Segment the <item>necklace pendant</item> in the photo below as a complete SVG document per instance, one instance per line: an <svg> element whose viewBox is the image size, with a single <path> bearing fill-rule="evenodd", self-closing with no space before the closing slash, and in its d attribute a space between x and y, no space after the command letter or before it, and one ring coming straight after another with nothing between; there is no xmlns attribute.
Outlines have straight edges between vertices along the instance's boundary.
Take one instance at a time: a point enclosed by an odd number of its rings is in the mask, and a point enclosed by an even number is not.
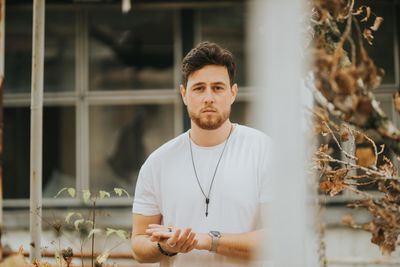
<svg viewBox="0 0 400 267"><path fill-rule="evenodd" d="M208 217L208 204L210 204L210 200L207 196L206 199L206 217Z"/></svg>
<svg viewBox="0 0 400 267"><path fill-rule="evenodd" d="M208 216L208 207L210 200L209 198L206 198L206 213L205 214L207 218Z"/></svg>

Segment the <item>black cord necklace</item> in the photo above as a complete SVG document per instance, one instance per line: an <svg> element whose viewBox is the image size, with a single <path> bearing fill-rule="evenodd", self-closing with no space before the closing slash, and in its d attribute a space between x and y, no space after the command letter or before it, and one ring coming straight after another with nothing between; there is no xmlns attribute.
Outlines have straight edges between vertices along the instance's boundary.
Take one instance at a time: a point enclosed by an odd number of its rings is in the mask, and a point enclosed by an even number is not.
<svg viewBox="0 0 400 267"><path fill-rule="evenodd" d="M225 142L224 146L217 163L211 182L211 184L207 196L205 193L199 181L194 161L192 145L191 143L191 139L190 132L189 133L189 142L191 157L193 167L196 179L200 189L205 198L206 204L206 210L205 214L207 218L208 214L208 208L210 201L210 195L211 191L214 181L218 168L219 165L230 137L233 129L233 125L231 123L231 128L228 136Z"/></svg>

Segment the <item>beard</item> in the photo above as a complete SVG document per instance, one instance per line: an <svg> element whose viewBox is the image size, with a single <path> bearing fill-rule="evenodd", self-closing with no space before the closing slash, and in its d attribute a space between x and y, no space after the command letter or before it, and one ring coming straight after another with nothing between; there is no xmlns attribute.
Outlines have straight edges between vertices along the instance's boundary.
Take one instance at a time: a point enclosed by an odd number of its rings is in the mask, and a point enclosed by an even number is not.
<svg viewBox="0 0 400 267"><path fill-rule="evenodd" d="M188 109L188 113L191 120L200 128L206 130L213 130L217 129L229 118L230 114L230 109L224 112L220 113L216 112L211 114L197 114L193 112Z"/></svg>

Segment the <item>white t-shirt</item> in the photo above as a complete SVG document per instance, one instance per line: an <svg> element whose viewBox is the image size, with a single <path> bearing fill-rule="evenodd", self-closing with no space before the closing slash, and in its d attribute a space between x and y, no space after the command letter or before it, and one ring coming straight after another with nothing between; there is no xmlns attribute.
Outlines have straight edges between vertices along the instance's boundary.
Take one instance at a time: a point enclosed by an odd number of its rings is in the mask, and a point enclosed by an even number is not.
<svg viewBox="0 0 400 267"><path fill-rule="evenodd" d="M209 212L207 218L205 214L206 208L205 198L201 191L195 175L190 152L189 142L192 142L193 156L199 180L205 194L208 194L215 168L224 146L225 142L214 147L201 147L193 143L189 137L189 132L184 133L168 142L159 148L150 155L140 170L133 205L133 212L147 216L162 214L163 218L163 224L182 228L191 227L194 232L207 233L213 229L222 233L241 233L256 230L260 204L266 202L270 199L268 180L265 176L267 165L270 160L272 145L269 137L257 130L241 125L235 124L224 153L219 164L210 195ZM249 266L245 262L205 251L192 250L192 252L175 256L170 258L165 257L159 266Z"/></svg>

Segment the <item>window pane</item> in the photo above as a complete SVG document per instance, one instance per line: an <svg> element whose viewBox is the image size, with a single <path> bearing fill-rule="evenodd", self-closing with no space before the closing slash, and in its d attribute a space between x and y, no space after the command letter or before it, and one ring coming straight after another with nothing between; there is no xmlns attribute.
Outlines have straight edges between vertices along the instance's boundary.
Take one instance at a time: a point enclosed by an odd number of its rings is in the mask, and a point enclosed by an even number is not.
<svg viewBox="0 0 400 267"><path fill-rule="evenodd" d="M241 102L236 101L232 106L231 114L230 118L231 122L242 124L240 125L252 126L252 121L250 116L251 110L250 106L252 105L248 102L240 101Z"/></svg>
<svg viewBox="0 0 400 267"><path fill-rule="evenodd" d="M115 187L122 187L127 190L130 194L133 194L139 170L148 155L162 144L172 138L174 134L173 129L174 122L173 105L136 105L132 106L96 106L90 108L90 180L91 190L104 190L111 191Z"/></svg>
<svg viewBox="0 0 400 267"><path fill-rule="evenodd" d="M200 31L202 41L211 41L217 43L223 47L229 49L234 54L237 68L236 82L240 85L246 85L245 68L246 70L245 62L246 58L244 46L244 30L245 26L243 6L239 5L238 6L221 8L205 9L200 9Z"/></svg>
<svg viewBox="0 0 400 267"><path fill-rule="evenodd" d="M74 26L75 14L68 9L55 9L50 7L46 8L45 50L44 81L44 91L65 91L74 90L74 69L75 39ZM5 63L5 92L30 92L31 88L31 69L32 47L32 6L7 6L6 11L6 41L5 48L6 52Z"/></svg>
<svg viewBox="0 0 400 267"><path fill-rule="evenodd" d="M89 11L89 30L90 38L89 42L90 70L90 90L94 90L153 89L173 88L173 18L171 10L134 10L127 14L121 14L120 5L103 8L94 8Z"/></svg>
<svg viewBox="0 0 400 267"><path fill-rule="evenodd" d="M32 41L32 7L20 8L8 6L6 7L5 40L5 92L29 92L31 89L31 63Z"/></svg>
<svg viewBox="0 0 400 267"><path fill-rule="evenodd" d="M44 80L44 91L71 91L75 90L75 23L76 15L73 10L65 8L55 10L47 8L46 11L46 24L45 57Z"/></svg>
<svg viewBox="0 0 400 267"><path fill-rule="evenodd" d="M366 1L366 4L371 6L374 13L378 16L381 16L385 19L377 32L373 33L374 37L373 44L372 46L367 43L366 42L365 46L370 56L374 61L377 66L383 68L385 71L385 75L383 80L383 84L395 84L395 77L394 75L395 71L394 44L395 24L395 20L394 16L395 8L393 3L373 3L370 1ZM372 16L371 23L373 23L374 16Z"/></svg>
<svg viewBox="0 0 400 267"><path fill-rule="evenodd" d="M395 8L393 3L388 2L370 1L363 0L357 3L356 8L363 5L370 6L373 12L367 22L361 22L359 23L361 31L372 26L377 15L384 18L384 20L377 32L372 32L374 37L372 46L363 38L363 43L365 48L377 67L385 69L385 75L383 78L382 84L395 84L395 65L394 48L395 26ZM357 53L359 53L358 44L358 32L356 27L353 27L352 34L353 39L357 47ZM351 48L347 41L345 44L345 49L350 52ZM364 14L357 17L360 21L363 18ZM345 26L344 24L341 27L343 31Z"/></svg>
<svg viewBox="0 0 400 267"><path fill-rule="evenodd" d="M72 107L45 107L43 115L44 116L43 135L43 167L42 171L43 179L43 197L52 197L62 188L68 186L75 187L75 109ZM26 107L17 107L15 108L5 108L4 113L4 140L8 140L4 144L4 198L8 199L25 198L29 198L30 174L30 108Z"/></svg>

